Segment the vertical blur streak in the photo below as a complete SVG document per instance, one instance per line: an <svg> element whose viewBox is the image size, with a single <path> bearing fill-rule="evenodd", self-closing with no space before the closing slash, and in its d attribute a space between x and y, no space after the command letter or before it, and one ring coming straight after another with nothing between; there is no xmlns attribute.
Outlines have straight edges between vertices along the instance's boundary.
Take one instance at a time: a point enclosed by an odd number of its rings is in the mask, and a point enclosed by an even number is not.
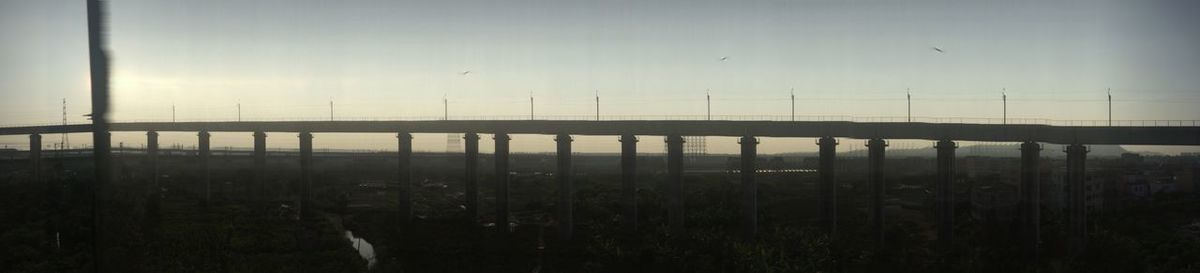
<svg viewBox="0 0 1200 273"><path fill-rule="evenodd" d="M88 43L90 63L90 78L91 84L93 133L95 174L95 183L93 187L93 246L94 272L106 272L109 267L102 255L105 251L106 243L102 235L105 226L103 220L103 207L107 202L106 193L110 177L109 159L110 151L110 136L108 132L107 116L108 104L108 63L105 49L104 34L104 15L103 4L98 0L87 0L88 38Z"/></svg>

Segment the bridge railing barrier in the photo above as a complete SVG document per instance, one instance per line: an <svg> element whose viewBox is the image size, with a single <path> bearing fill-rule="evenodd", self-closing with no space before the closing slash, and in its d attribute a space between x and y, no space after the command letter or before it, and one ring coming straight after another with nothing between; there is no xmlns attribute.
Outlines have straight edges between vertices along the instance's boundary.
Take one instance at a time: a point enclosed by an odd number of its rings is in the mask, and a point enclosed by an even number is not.
<svg viewBox="0 0 1200 273"><path fill-rule="evenodd" d="M493 115L488 116L396 116L362 117L337 117L332 121L398 121L475 120L542 120L587 121L597 120L606 121L667 120L698 121L709 120L742 121L834 121L876 123L902 123L907 122L965 124L992 124L1075 126L1102 127L1110 126L1131 127L1193 127L1200 126L1200 120L1064 120L1033 118L990 118L968 117L880 116L816 115L665 115L583 115ZM236 122L236 120L220 119L180 119L173 121L169 119L132 119L128 120L117 120L113 123L159 122L163 123L178 122ZM241 120L245 122L298 121L331 121L328 117L321 118L307 117L249 117ZM27 127L64 125L60 122L54 123L41 123L11 124L0 125L0 127ZM66 125L85 125L91 123L83 122L73 122Z"/></svg>

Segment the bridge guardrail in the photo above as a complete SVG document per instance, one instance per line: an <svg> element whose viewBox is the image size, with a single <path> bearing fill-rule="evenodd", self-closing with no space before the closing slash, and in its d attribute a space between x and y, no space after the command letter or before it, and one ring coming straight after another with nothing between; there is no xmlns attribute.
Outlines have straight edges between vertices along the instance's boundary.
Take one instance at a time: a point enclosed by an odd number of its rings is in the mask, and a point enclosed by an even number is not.
<svg viewBox="0 0 1200 273"><path fill-rule="evenodd" d="M902 123L907 122L930 123L977 124L1049 125L1056 126L1123 127L1193 127L1200 126L1200 120L1063 120L1032 118L1015 118L935 117L915 116L910 119L906 117L884 116L813 115L799 115L795 116L781 115L692 115L601 115L597 118L602 121L665 120L689 120L693 121L710 120L754 121L832 121ZM584 121L597 120L596 115L536 115L531 117L527 115L495 115L491 116L408 116L378 117L336 117L333 121L393 121L397 120L414 121L453 120L543 120ZM243 118L243 122L296 121L328 121L328 118L297 117L293 118L269 117L265 118ZM134 119L112 121L116 123L145 122L173 122L171 119ZM48 123L7 124L0 127L56 126L64 123ZM237 120L215 119L180 119L175 122L233 122ZM85 125L91 123L83 122L73 122L66 125Z"/></svg>

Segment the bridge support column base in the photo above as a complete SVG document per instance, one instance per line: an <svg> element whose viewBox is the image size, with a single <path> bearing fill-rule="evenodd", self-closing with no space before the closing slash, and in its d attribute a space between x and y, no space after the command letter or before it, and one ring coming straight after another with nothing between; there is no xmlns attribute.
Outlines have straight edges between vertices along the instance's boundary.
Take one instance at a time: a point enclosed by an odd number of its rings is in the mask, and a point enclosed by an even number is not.
<svg viewBox="0 0 1200 273"><path fill-rule="evenodd" d="M1040 222L1039 163L1041 147L1037 142L1028 141L1021 144L1021 152L1020 203L1020 229L1023 252L1027 254L1027 259L1032 262L1037 263L1040 241Z"/></svg>
<svg viewBox="0 0 1200 273"><path fill-rule="evenodd" d="M820 217L821 226L832 236L837 232L837 192L836 171L835 167L836 161L836 146L839 144L835 138L826 136L819 139L817 143L819 147L819 162L818 167L819 177L818 186Z"/></svg>
<svg viewBox="0 0 1200 273"><path fill-rule="evenodd" d="M397 171L398 211L398 216L399 223L403 226L411 222L413 215L413 190L411 181L412 179L412 166L411 162L412 152L412 137L410 133L397 133L398 152L397 157L398 167Z"/></svg>
<svg viewBox="0 0 1200 273"><path fill-rule="evenodd" d="M742 202L742 222L741 227L743 240L751 241L757 236L757 184L755 179L756 173L756 162L757 152L756 147L759 142L754 136L745 136L740 139L741 149L741 166L740 170L743 195Z"/></svg>
<svg viewBox="0 0 1200 273"><path fill-rule="evenodd" d="M502 240L507 238L510 232L509 221L509 148L510 138L508 134L500 133L494 135L495 149L494 155L495 167L495 175L496 213L495 226L498 233Z"/></svg>
<svg viewBox="0 0 1200 273"><path fill-rule="evenodd" d="M202 206L208 208L211 204L211 197L212 193L211 182L211 172L209 164L209 160L211 156L210 141L210 133L207 131L200 131L198 134L198 155L201 178L204 185L204 198L202 201Z"/></svg>
<svg viewBox="0 0 1200 273"><path fill-rule="evenodd" d="M938 244L941 251L945 253L950 252L953 241L954 233L954 210L953 181L955 173L954 166L956 143L949 140L941 140L936 144L937 154L937 163L938 177L935 183L935 217L937 222L938 240Z"/></svg>
<svg viewBox="0 0 1200 273"><path fill-rule="evenodd" d="M671 135L666 137L667 149L667 182L666 205L668 212L668 226L672 236L682 236L685 232L685 210L683 188L683 145L684 141L682 137L678 135Z"/></svg>
<svg viewBox="0 0 1200 273"><path fill-rule="evenodd" d="M559 239L566 241L572 239L573 235L573 200L575 187L571 178L571 142L573 141L570 135L564 134L560 134L556 136L557 148L557 169L555 176L559 186L558 219L558 231Z"/></svg>
<svg viewBox="0 0 1200 273"><path fill-rule="evenodd" d="M1087 147L1079 144L1073 144L1066 147L1067 161L1068 219L1068 249L1069 255L1076 257L1080 256L1086 250L1087 236L1086 170L1085 162L1088 151Z"/></svg>
<svg viewBox="0 0 1200 273"><path fill-rule="evenodd" d="M41 164L42 158L41 151L42 153L42 136L36 133L29 135L29 150L30 170L33 181L39 183L41 182L42 168Z"/></svg>
<svg viewBox="0 0 1200 273"><path fill-rule="evenodd" d="M624 222L628 231L635 231L638 229L638 223L636 169L636 161L637 159L636 150L638 139L633 135L621 135L620 140L622 149L621 158L622 186L622 199Z"/></svg>
<svg viewBox="0 0 1200 273"><path fill-rule="evenodd" d="M473 225L477 220L479 216L478 187L478 175L477 170L478 166L479 136L475 133L467 133L464 137L465 151L464 160L465 162L464 173L465 194L464 192L467 221Z"/></svg>
<svg viewBox="0 0 1200 273"><path fill-rule="evenodd" d="M885 149L888 145L886 141L877 138L868 140L868 182L872 192L870 204L870 216L874 243L876 249L882 249L885 242L884 234L885 220L883 205L885 190L885 178L883 170L885 157Z"/></svg>

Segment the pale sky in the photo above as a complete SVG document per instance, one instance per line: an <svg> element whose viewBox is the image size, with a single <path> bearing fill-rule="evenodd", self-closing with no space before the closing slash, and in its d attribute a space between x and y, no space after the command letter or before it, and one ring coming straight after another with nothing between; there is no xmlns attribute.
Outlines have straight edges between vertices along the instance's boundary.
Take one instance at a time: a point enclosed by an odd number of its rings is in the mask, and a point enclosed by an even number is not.
<svg viewBox="0 0 1200 273"><path fill-rule="evenodd" d="M798 115L905 116L904 91L912 89L914 116L1000 118L1000 89L1007 89L1009 118L1107 119L1105 89L1112 88L1114 119L1200 120L1200 15L1200 2L1183 0L1115 1L578 1L567 0L333 1L225 1L109 0L109 44L112 60L113 117L116 121L169 120L174 103L178 120L233 120L240 101L243 119L329 119L329 100L335 100L335 118L387 118L442 115L442 96L449 97L451 116L528 116L530 94L534 95L536 115L594 115L594 91L600 93L602 115L704 115L704 90L712 90L714 115L789 115L788 90L795 88ZM81 122L89 107L84 0L0 0L0 125L61 123L61 99L67 99L70 122ZM352 137L334 138L320 145L358 147ZM431 136L425 149L438 150L445 137ZM281 143L295 142L294 136L271 138ZM138 142L142 138L118 137L116 141ZM195 144L192 133L178 142Z"/></svg>

